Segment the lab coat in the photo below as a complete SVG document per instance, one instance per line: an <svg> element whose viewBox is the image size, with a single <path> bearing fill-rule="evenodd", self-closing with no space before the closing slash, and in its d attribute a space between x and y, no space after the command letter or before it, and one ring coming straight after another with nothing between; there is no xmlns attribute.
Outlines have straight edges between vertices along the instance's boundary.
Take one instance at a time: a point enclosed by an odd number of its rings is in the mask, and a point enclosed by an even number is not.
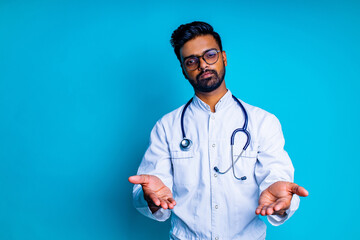
<svg viewBox="0 0 360 240"><path fill-rule="evenodd" d="M137 174L148 174L157 176L170 188L177 203L173 210L168 210L161 209L152 215L144 199L141 185L135 185L133 191L134 205L140 212L146 216L159 221L166 221L171 215L171 222L170 239L264 239L266 235L266 225L255 213L260 193L276 181L285 181L294 182L294 169L290 159L284 148L285 143L280 123L275 116L257 107L252 106L241 101L248 114L248 130L251 135L250 145L235 165L235 172L238 177L247 176L243 181L235 179L231 170L225 174L220 174L213 170L217 167L224 172L231 164L230 138L234 130L243 126L244 120L244 115L239 105L233 99L229 89L216 105L214 114L209 106L195 95L184 116L184 126L187 138L191 139L193 143L189 151L180 150L180 143L182 139L181 122L181 115L184 105L167 114L158 121L151 132L150 144L142 160ZM273 215L267 217L269 222L273 225L279 225L291 217L299 205L299 197L295 194L285 217ZM234 151L234 159L239 155L246 141L246 136L242 133L238 133L235 138Z"/></svg>

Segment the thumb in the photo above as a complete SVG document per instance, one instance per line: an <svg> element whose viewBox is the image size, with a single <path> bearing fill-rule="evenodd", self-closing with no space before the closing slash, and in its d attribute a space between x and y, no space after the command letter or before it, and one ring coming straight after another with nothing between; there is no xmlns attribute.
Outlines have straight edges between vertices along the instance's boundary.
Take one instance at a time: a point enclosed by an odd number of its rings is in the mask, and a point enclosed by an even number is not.
<svg viewBox="0 0 360 240"><path fill-rule="evenodd" d="M129 182L135 184L147 184L149 182L148 177L147 175L133 175L135 176L130 176L128 179Z"/></svg>
<svg viewBox="0 0 360 240"><path fill-rule="evenodd" d="M294 183L292 183L290 184L291 192L294 194L296 194L300 196L304 197L308 196L308 192L305 188L298 185Z"/></svg>

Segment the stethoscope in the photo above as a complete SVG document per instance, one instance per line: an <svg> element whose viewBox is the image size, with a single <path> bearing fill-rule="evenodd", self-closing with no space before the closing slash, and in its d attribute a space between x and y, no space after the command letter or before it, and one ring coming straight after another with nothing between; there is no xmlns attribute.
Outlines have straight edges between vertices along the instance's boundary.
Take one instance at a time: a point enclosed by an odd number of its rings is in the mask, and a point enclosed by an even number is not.
<svg viewBox="0 0 360 240"><path fill-rule="evenodd" d="M233 99L238 103L243 112L245 120L242 128L238 128L233 131L231 138L231 155L232 165L225 171L221 172L217 166L213 167L215 171L220 174L225 174L231 169L233 170L233 174L236 179L239 180L246 180L247 178L246 176L238 177L236 176L234 166L236 163L240 158L249 145L251 137L249 132L247 131L248 117L247 113L244 107L240 101L233 95L232 94ZM192 102L193 98L191 98L186 104L183 109L181 117L181 127L183 139L181 140L180 145L181 150L185 151L189 151L192 145L192 141L190 139L186 138L183 121L184 121L184 117L186 109L187 109L191 102ZM235 137L238 132L242 132L246 135L247 139L245 144L241 152L238 156L236 160L234 161L233 157L233 153L234 141Z"/></svg>

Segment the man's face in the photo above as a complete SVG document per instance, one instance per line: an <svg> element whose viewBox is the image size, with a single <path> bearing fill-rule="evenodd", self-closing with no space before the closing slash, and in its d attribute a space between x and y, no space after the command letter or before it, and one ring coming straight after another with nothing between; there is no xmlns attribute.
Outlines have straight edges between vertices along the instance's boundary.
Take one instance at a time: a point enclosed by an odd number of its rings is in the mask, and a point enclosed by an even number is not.
<svg viewBox="0 0 360 240"><path fill-rule="evenodd" d="M212 35L205 35L203 36L199 36L194 39L188 41L184 45L180 50L181 62L183 73L185 77L190 83L194 87L195 91L206 92L210 92L218 88L222 83L224 79L225 73L225 66L227 66L226 55L224 51L218 53L219 57L216 63L212 64L206 63L202 57L205 52L211 49L215 49L221 51L216 41ZM199 66L194 70L188 70L185 66L184 60L191 56L197 56L199 59Z"/></svg>

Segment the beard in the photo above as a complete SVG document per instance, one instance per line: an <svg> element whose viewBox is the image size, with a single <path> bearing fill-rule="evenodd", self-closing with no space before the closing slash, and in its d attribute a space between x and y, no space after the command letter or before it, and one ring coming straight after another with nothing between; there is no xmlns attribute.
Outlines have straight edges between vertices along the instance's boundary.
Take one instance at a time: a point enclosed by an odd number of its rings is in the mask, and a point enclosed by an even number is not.
<svg viewBox="0 0 360 240"><path fill-rule="evenodd" d="M196 77L196 81L192 80L193 79L188 79L190 83L193 87L195 91L204 92L210 92L215 90L221 85L224 80L225 74L225 68L224 66L223 71L220 72L220 77L219 74L214 70L206 70L199 73ZM212 73L213 75L207 78L201 78L201 75L205 73Z"/></svg>

